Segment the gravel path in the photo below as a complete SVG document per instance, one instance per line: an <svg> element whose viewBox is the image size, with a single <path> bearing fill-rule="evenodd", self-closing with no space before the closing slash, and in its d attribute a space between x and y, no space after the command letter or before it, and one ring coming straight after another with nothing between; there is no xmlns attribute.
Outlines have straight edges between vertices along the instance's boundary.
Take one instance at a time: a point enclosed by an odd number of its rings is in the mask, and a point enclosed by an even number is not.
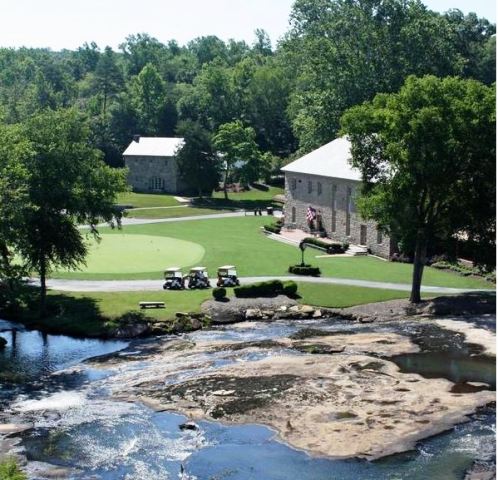
<svg viewBox="0 0 498 480"><path fill-rule="evenodd" d="M49 279L47 283L48 287L55 290L66 291L93 292L92 291L110 292L125 291L152 291L161 289L163 282L161 279L153 280L81 280L59 279ZM355 286L360 287L385 289L401 291L411 291L411 284L406 284L392 283L329 277L310 277L290 276L276 276L240 277L241 283L246 284L261 281L276 279L283 280L292 280L301 282L321 284L333 284ZM480 290L430 286L422 286L421 290L423 293L446 294L455 294L479 291L495 291L492 289ZM212 286L215 286L216 279L211 279ZM33 279L32 284L38 284L38 280Z"/></svg>

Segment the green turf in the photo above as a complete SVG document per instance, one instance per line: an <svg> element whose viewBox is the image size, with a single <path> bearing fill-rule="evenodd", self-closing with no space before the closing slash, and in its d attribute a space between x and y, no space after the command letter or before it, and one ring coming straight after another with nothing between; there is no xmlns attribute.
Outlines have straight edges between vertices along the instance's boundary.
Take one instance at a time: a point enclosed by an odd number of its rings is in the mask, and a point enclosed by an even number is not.
<svg viewBox="0 0 498 480"><path fill-rule="evenodd" d="M215 274L216 268L221 265L232 264L237 265L240 276L287 275L288 265L300 262L300 251L295 247L269 239L262 233L260 227L270 220L266 217L251 216L217 219L202 219L185 222L175 222L124 226L122 232L103 227L102 232L111 235L123 235L121 234L163 236L185 240L203 245L206 253L200 262L208 268L211 275ZM373 257L342 257L314 258L322 253L310 248L305 251L305 260L322 268L323 276L411 284L412 266L408 264L387 262ZM462 288L493 288L492 284L480 279L460 276L456 274L426 267L422 283L426 285ZM140 272L125 273L87 274L81 272L59 273L55 276L66 278L97 279L161 279L164 263L158 262L153 270L144 269ZM127 258L121 258L122 271L125 272ZM150 257L155 258L155 251L149 251ZM139 247L144 250L144 244Z"/></svg>
<svg viewBox="0 0 498 480"><path fill-rule="evenodd" d="M82 272L99 274L106 273L127 273L131 274L146 271L155 271L159 268L164 268L172 265L183 267L199 262L204 256L205 252L203 247L197 243L178 239L153 235L127 235L123 233L115 235L104 234L98 242L91 237L88 242L90 252L86 260L86 266L82 267Z"/></svg>
<svg viewBox="0 0 498 480"><path fill-rule="evenodd" d="M161 194L151 194L127 192L118 195L117 203L121 205L131 205L135 208L154 207L175 206L181 204L174 197L173 195Z"/></svg>
<svg viewBox="0 0 498 480"><path fill-rule="evenodd" d="M157 218L178 218L188 216L199 216L213 214L224 213L224 210L206 208L184 207L179 206L175 208L169 208L137 209L127 210L127 217L134 218L156 219Z"/></svg>
<svg viewBox="0 0 498 480"><path fill-rule="evenodd" d="M314 284L298 282L298 291L300 298L299 303L332 308L342 308L369 303L386 301L396 299L409 299L409 292L392 290L357 287L341 285L332 285ZM422 296L426 298L430 296L433 298L434 294L423 294Z"/></svg>
<svg viewBox="0 0 498 480"><path fill-rule="evenodd" d="M234 193L228 193L229 200L234 201L261 200L271 200L275 195L284 193L284 189L277 187L270 187L268 191L253 189L247 191ZM214 192L212 196L213 198L224 199L224 194L223 190L218 192Z"/></svg>

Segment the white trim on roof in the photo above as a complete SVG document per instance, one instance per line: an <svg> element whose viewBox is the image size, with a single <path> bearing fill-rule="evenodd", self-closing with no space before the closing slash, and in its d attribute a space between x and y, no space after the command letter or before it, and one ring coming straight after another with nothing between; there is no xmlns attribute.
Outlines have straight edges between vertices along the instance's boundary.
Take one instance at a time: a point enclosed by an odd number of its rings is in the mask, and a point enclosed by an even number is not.
<svg viewBox="0 0 498 480"><path fill-rule="evenodd" d="M281 170L287 173L295 173L315 175L326 177L361 181L361 173L350 165L351 153L351 142L345 137L340 137L307 154L282 168Z"/></svg>
<svg viewBox="0 0 498 480"><path fill-rule="evenodd" d="M179 148L183 146L184 142L184 138L164 137L140 137L139 141L132 141L124 152L123 156L150 156L169 157L173 157Z"/></svg>

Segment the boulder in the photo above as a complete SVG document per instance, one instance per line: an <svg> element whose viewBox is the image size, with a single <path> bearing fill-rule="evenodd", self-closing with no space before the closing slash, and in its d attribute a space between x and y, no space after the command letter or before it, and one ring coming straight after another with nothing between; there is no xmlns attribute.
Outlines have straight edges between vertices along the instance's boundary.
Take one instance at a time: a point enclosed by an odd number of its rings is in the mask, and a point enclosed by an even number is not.
<svg viewBox="0 0 498 480"><path fill-rule="evenodd" d="M150 332L150 326L148 323L144 323L140 322L141 323L128 324L124 324L119 326L114 332L114 337L119 338L134 338L146 335Z"/></svg>
<svg viewBox="0 0 498 480"><path fill-rule="evenodd" d="M197 330L202 329L203 325L201 321L197 318L191 318L191 325L193 330Z"/></svg>
<svg viewBox="0 0 498 480"><path fill-rule="evenodd" d="M313 313L312 318L322 318L323 314L322 316L322 311L320 309L316 309Z"/></svg>
<svg viewBox="0 0 498 480"><path fill-rule="evenodd" d="M194 431L199 430L199 427L196 423L192 422L186 422L179 425L179 429L183 431L188 430Z"/></svg>
<svg viewBox="0 0 498 480"><path fill-rule="evenodd" d="M5 348L7 344L7 340L5 338L1 337L0 338L0 349L1 349Z"/></svg>
<svg viewBox="0 0 498 480"><path fill-rule="evenodd" d="M245 319L248 320L253 320L262 319L263 317L263 315L260 309L247 309L245 312Z"/></svg>

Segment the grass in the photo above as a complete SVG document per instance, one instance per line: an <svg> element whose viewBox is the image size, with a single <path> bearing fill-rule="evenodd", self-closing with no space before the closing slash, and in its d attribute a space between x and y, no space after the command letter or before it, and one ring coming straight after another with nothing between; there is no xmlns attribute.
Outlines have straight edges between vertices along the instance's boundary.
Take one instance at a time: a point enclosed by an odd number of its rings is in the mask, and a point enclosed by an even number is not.
<svg viewBox="0 0 498 480"><path fill-rule="evenodd" d="M131 205L135 208L160 207L181 205L172 195L162 194L149 194L128 192L118 195L117 203L121 205Z"/></svg>
<svg viewBox="0 0 498 480"><path fill-rule="evenodd" d="M240 209L251 211L258 208L263 209L269 206L276 208L280 208L283 206L277 202L274 202L273 197L276 195L285 193L282 188L274 187L270 187L268 191L265 191L254 189L248 191L228 194L228 200L224 199L224 192L214 192L212 198L195 199L194 204L197 206L201 206L206 208L227 209L235 210Z"/></svg>
<svg viewBox="0 0 498 480"><path fill-rule="evenodd" d="M140 210L133 209L127 211L127 217L134 218L152 219L167 218L177 218L189 216L199 216L213 214L223 213L227 210L223 210L211 208L198 208L189 206L185 207L180 206L176 208L156 208Z"/></svg>
<svg viewBox="0 0 498 480"><path fill-rule="evenodd" d="M332 308L342 308L369 303L380 302L397 299L409 299L409 292L383 289L357 287L341 285L309 284L311 283L298 282L298 293L301 297L299 303ZM423 294L422 296L426 298L435 294Z"/></svg>
<svg viewBox="0 0 498 480"><path fill-rule="evenodd" d="M27 477L18 466L14 458L10 458L0 462L0 480L27 480Z"/></svg>
<svg viewBox="0 0 498 480"><path fill-rule="evenodd" d="M186 222L176 222L125 226L122 231L102 227L102 233L110 235L146 235L170 237L200 244L205 248L205 256L200 262L214 275L218 266L226 264L237 265L239 276L287 275L288 266L300 262L300 251L295 247L268 239L259 228L270 220L266 217L250 216L216 219L202 219ZM386 262L373 257L338 257L314 258L322 253L310 248L305 251L305 261L320 267L324 276L396 283L411 283L412 266L408 264ZM126 259L116 255L118 261L122 263L122 272L93 273L84 271L55 273L54 276L62 278L97 279L155 279L161 280L164 268L168 266L157 260L153 269L144 269L140 272L126 273ZM475 288L488 289L494 287L490 283L478 278L460 276L454 273L430 268L425 268L423 280L424 285L460 288ZM149 250L150 258L157 259L157 251ZM147 245L140 245L144 250Z"/></svg>

